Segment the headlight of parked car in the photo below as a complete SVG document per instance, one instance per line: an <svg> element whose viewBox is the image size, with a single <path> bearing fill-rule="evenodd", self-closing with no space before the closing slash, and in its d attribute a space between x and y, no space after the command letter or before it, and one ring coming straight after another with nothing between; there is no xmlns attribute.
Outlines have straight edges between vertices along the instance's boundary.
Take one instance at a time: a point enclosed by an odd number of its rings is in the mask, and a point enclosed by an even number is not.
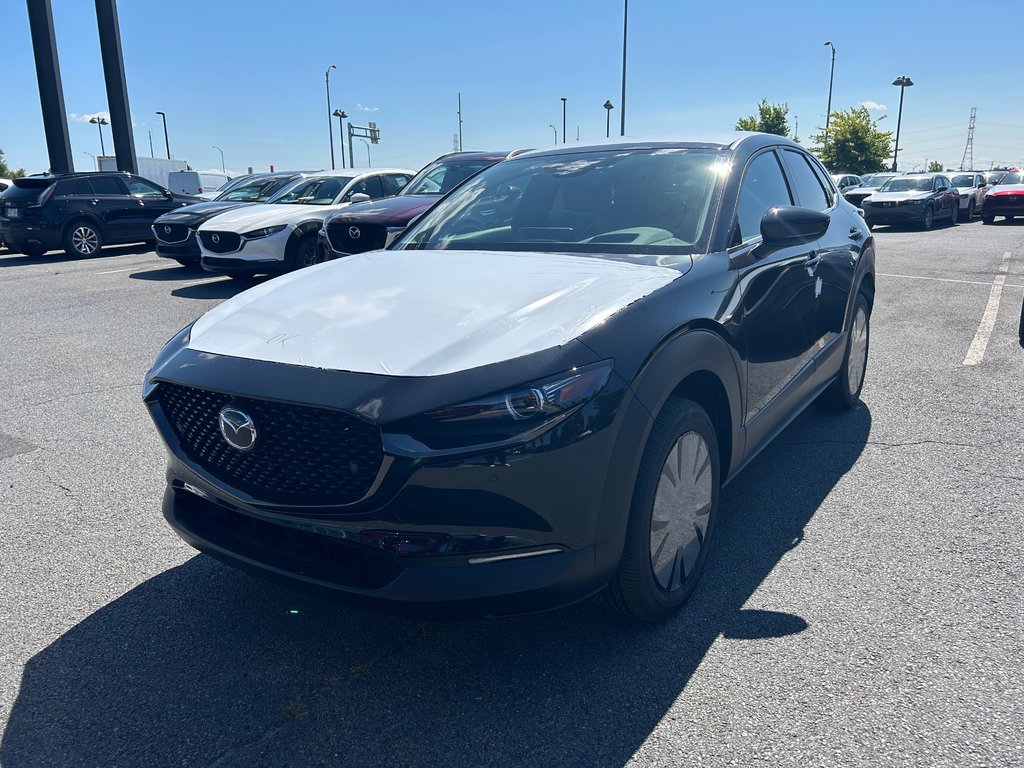
<svg viewBox="0 0 1024 768"><path fill-rule="evenodd" d="M282 225L267 227L243 233L243 237L249 240L258 239L279 233L285 229L287 225L282 224Z"/></svg>
<svg viewBox="0 0 1024 768"><path fill-rule="evenodd" d="M156 386L152 379L158 372L171 358L177 352L189 343L193 322L183 328L162 347L150 369L146 374L143 384L143 398L147 398Z"/></svg>

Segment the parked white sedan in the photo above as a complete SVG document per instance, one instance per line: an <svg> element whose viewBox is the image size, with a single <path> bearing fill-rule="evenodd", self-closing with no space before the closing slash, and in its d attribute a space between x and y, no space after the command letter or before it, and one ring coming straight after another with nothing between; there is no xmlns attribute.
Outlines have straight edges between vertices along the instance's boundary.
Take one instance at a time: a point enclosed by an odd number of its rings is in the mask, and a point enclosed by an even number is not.
<svg viewBox="0 0 1024 768"><path fill-rule="evenodd" d="M265 204L234 209L213 217L200 225L197 234L200 246L202 267L208 271L241 276L288 271L315 263L321 259L316 248L318 231L327 217L346 205L395 195L416 173L409 169L386 168L361 171L327 171L308 175L283 190Z"/></svg>
<svg viewBox="0 0 1024 768"><path fill-rule="evenodd" d="M972 219L976 211L980 212L987 185L984 175L976 172L960 172L951 175L951 180L959 195L961 218L966 221Z"/></svg>

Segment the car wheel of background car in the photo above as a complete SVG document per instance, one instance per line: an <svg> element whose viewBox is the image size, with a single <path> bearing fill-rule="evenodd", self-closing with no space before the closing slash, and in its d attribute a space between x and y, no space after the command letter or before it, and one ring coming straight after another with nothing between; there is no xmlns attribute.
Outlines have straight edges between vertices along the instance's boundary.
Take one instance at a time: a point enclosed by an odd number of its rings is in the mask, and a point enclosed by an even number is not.
<svg viewBox="0 0 1024 768"><path fill-rule="evenodd" d="M834 410L847 410L853 407L859 399L865 377L869 350L870 334L870 312L867 300L863 293L858 292L854 301L852 320L847 339L844 357L838 376L819 398L818 402L824 407Z"/></svg>
<svg viewBox="0 0 1024 768"><path fill-rule="evenodd" d="M1005 216L1006 221L1010 221L1014 220L1015 216L1016 215L1011 214Z"/></svg>
<svg viewBox="0 0 1024 768"><path fill-rule="evenodd" d="M954 226L957 224L959 216L959 201L954 205L953 205L951 209L950 220L950 225Z"/></svg>
<svg viewBox="0 0 1024 768"><path fill-rule="evenodd" d="M673 397L665 405L654 424L640 463L629 513L625 545L617 573L602 595L604 604L616 612L640 621L657 621L667 618L681 607L695 587L707 558L717 514L720 479L718 445L712 424L706 412L693 401Z"/></svg>
<svg viewBox="0 0 1024 768"><path fill-rule="evenodd" d="M922 229L928 230L932 227L934 220L934 210L932 206L928 205L925 210L922 225Z"/></svg>
<svg viewBox="0 0 1024 768"><path fill-rule="evenodd" d="M982 214L981 218L983 224L988 225L993 224L995 219L994 215L990 215Z"/></svg>
<svg viewBox="0 0 1024 768"><path fill-rule="evenodd" d="M80 220L71 223L65 231L63 241L64 249L67 255L73 257L84 257L93 255L103 246L103 236L98 227L88 221Z"/></svg>
<svg viewBox="0 0 1024 768"><path fill-rule="evenodd" d="M320 262L324 260L322 254L318 253L316 233L300 237L289 244L289 255L288 260L289 268L293 270L312 265Z"/></svg>
<svg viewBox="0 0 1024 768"><path fill-rule="evenodd" d="M194 267L199 265L200 261L198 258L194 258L190 259L186 258L178 258L174 259L179 265L186 267Z"/></svg>
<svg viewBox="0 0 1024 768"><path fill-rule="evenodd" d="M975 203L972 199L968 206L966 219L969 223L974 217L975 213Z"/></svg>

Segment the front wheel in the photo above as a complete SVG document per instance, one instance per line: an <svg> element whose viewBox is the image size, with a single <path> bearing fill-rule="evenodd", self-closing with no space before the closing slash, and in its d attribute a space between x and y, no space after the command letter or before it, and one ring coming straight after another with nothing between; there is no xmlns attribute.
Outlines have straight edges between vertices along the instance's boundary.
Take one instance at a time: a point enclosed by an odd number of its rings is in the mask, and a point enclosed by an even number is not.
<svg viewBox="0 0 1024 768"><path fill-rule="evenodd" d="M294 270L309 266L324 261L325 257L319 251L317 247L317 237L315 233L303 236L293 243L291 247L291 252L288 261L290 269Z"/></svg>
<svg viewBox="0 0 1024 768"><path fill-rule="evenodd" d="M820 404L832 410L848 410L856 404L860 397L865 377L869 350L870 332L870 311L867 300L863 293L858 292L854 304L852 320L847 337L845 354L837 377L823 393L819 399Z"/></svg>
<svg viewBox="0 0 1024 768"><path fill-rule="evenodd" d="M975 212L975 204L974 200L971 200L968 205L967 214L966 218L968 222L974 218Z"/></svg>
<svg viewBox="0 0 1024 768"><path fill-rule="evenodd" d="M650 622L666 619L681 607L694 589L707 559L717 514L720 479L718 443L710 418L700 406L686 399L671 398L656 419L643 453L633 492L623 553L615 576L602 595L605 605L616 612L633 619Z"/></svg>
<svg viewBox="0 0 1024 768"><path fill-rule="evenodd" d="M925 230L930 230L934 222L934 208L930 205L925 208L924 215L922 222L922 228Z"/></svg>
<svg viewBox="0 0 1024 768"><path fill-rule="evenodd" d="M65 252L68 256L76 258L92 256L103 246L103 235L97 226L87 221L79 221L71 224L64 233L63 243Z"/></svg>
<svg viewBox="0 0 1024 768"><path fill-rule="evenodd" d="M981 217L982 223L985 225L990 225L994 223L995 217L994 215L988 215L983 213Z"/></svg>
<svg viewBox="0 0 1024 768"><path fill-rule="evenodd" d="M959 201L957 201L955 205L952 206L950 217L950 226L954 226L957 224L959 216Z"/></svg>

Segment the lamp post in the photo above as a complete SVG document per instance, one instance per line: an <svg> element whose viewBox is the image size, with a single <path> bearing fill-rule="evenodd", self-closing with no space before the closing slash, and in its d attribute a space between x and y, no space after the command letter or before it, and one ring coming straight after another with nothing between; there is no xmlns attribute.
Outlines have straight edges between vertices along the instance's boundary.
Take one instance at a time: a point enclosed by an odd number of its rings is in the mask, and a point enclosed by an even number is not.
<svg viewBox="0 0 1024 768"><path fill-rule="evenodd" d="M105 157L105 148L103 139L102 128L103 124L108 126L109 122L106 118L95 116L88 121L92 124L96 124L98 126L101 148L101 155Z"/></svg>
<svg viewBox="0 0 1024 768"><path fill-rule="evenodd" d="M620 112L620 135L625 136L625 117L626 95L626 63L627 41L628 0L624 0L623 42L622 51L622 78L621 89Z"/></svg>
<svg viewBox="0 0 1024 768"><path fill-rule="evenodd" d="M99 170L98 163L96 156L91 153L87 151L83 151L84 153L88 155L93 159L96 170Z"/></svg>
<svg viewBox="0 0 1024 768"><path fill-rule="evenodd" d="M829 86L828 101L826 117L826 123L824 135L824 143L827 147L831 109L834 74L834 70L836 51L835 47L831 41L827 41L823 44L831 47L832 52L831 57L830 82Z"/></svg>
<svg viewBox="0 0 1024 768"><path fill-rule="evenodd" d="M606 138L610 137L610 113L613 108L613 104L610 100L606 100L603 106L606 110Z"/></svg>
<svg viewBox="0 0 1024 768"><path fill-rule="evenodd" d="M154 157L154 153L152 139L152 133L150 129L147 129L148 136L150 148L150 158Z"/></svg>
<svg viewBox="0 0 1024 768"><path fill-rule="evenodd" d="M899 141L904 95L905 88L915 85L909 77L904 75L897 78L892 82L892 85L900 87L900 98L896 136L895 140L894 157L891 172L896 172L897 168L899 145Z"/></svg>
<svg viewBox="0 0 1024 768"><path fill-rule="evenodd" d="M329 76L331 70L336 69L336 65L331 64L325 72L325 78L327 102L327 106L329 130L329 139L331 162L331 168L335 170L335 160L333 144L333 123L330 119L332 115L330 99Z"/></svg>
<svg viewBox="0 0 1024 768"><path fill-rule="evenodd" d="M344 170L346 166L344 147L343 119L347 117L347 113L343 110L336 108L332 114L338 118L339 124L339 141L341 153L341 166Z"/></svg>
<svg viewBox="0 0 1024 768"><path fill-rule="evenodd" d="M554 135L554 145L557 146L558 140L558 134L557 129L553 124L549 124L549 127L552 128Z"/></svg>
<svg viewBox="0 0 1024 768"><path fill-rule="evenodd" d="M211 147L219 151L221 155L222 165L222 173L226 173L224 158L224 153L222 149L216 146Z"/></svg>
<svg viewBox="0 0 1024 768"><path fill-rule="evenodd" d="M161 111L154 112L162 117L164 131L165 137L165 145L166 149L167 159L171 159L171 154L169 148L169 143L167 127L166 117L165 113Z"/></svg>
<svg viewBox="0 0 1024 768"><path fill-rule="evenodd" d="M358 139L365 144L367 152L367 159L368 167L372 169L372 165L370 151L370 144L366 139L360 138Z"/></svg>
<svg viewBox="0 0 1024 768"><path fill-rule="evenodd" d="M566 109L567 97L561 97L562 104L563 108L563 116L562 139L562 144L566 143Z"/></svg>

